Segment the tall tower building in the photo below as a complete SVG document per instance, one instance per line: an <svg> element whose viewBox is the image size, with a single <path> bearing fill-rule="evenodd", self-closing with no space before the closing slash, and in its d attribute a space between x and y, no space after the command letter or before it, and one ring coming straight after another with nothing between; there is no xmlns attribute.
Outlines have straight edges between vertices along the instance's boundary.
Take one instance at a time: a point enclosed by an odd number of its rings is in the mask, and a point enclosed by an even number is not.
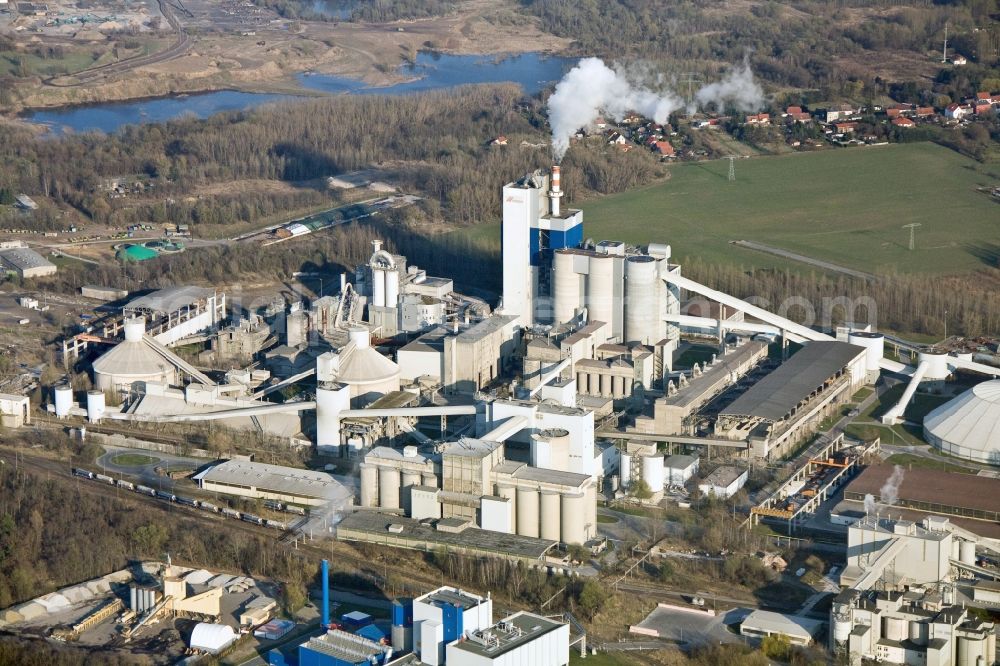
<svg viewBox="0 0 1000 666"><path fill-rule="evenodd" d="M579 246L583 240L582 210L562 210L560 203L562 195L559 167L554 165L550 176L539 170L503 187L502 253L503 265L503 309L505 313L518 316L522 326L553 322L553 297L551 281L553 252L559 249Z"/></svg>

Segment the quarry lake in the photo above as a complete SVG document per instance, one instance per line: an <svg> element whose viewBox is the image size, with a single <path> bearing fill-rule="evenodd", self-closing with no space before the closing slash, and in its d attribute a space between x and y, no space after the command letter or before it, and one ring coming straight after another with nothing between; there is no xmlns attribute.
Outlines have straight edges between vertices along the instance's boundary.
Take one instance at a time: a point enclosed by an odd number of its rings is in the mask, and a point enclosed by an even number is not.
<svg viewBox="0 0 1000 666"><path fill-rule="evenodd" d="M470 84L512 82L520 85L526 93L533 94L558 79L575 63L575 59L549 56L533 53L509 56L450 55L420 52L415 63L402 66L399 72L410 80L384 87L372 87L358 80L323 74L304 73L297 75L298 83L308 90L331 94L366 94L403 95L450 88ZM295 100L297 96L224 90L215 92L33 111L23 117L30 122L48 126L54 134L100 131L110 133L130 124L163 122L187 116L204 118L220 112L246 110L271 102Z"/></svg>

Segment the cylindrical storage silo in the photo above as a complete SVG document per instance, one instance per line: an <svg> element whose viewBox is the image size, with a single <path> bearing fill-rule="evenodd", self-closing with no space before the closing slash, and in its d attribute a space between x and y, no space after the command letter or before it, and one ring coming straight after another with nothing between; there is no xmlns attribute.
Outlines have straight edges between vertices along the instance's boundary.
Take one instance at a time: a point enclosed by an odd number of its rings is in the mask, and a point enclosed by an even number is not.
<svg viewBox="0 0 1000 666"><path fill-rule="evenodd" d="M138 589L133 584L130 588L130 592L129 609L138 612L138 607L137 609L138 601Z"/></svg>
<svg viewBox="0 0 1000 666"><path fill-rule="evenodd" d="M402 487L414 486L422 484L422 477L420 471L414 471L404 470L401 475L402 481Z"/></svg>
<svg viewBox="0 0 1000 666"><path fill-rule="evenodd" d="M981 639L962 636L957 636L957 658L955 662L956 666L978 666L980 664L990 665L986 658L985 650L987 643L986 639Z"/></svg>
<svg viewBox="0 0 1000 666"><path fill-rule="evenodd" d="M850 619L847 615L835 615L833 627L834 639L836 643L844 643L848 641L852 630L852 627Z"/></svg>
<svg viewBox="0 0 1000 666"><path fill-rule="evenodd" d="M72 407L72 388L67 385L59 385L54 390L54 395L55 413L58 418L64 418L68 416Z"/></svg>
<svg viewBox="0 0 1000 666"><path fill-rule="evenodd" d="M928 623L915 620L911 620L909 624L909 640L915 644L921 646L926 646L928 642L929 633L928 631Z"/></svg>
<svg viewBox="0 0 1000 666"><path fill-rule="evenodd" d="M359 465L360 471L360 505L363 507L373 507L377 506L378 478L378 468L373 465L362 463Z"/></svg>
<svg viewBox="0 0 1000 666"><path fill-rule="evenodd" d="M602 374L600 377L600 395L603 397L612 397L612 379L613 379L611 375Z"/></svg>
<svg viewBox="0 0 1000 666"><path fill-rule="evenodd" d="M868 373L877 373L880 369L880 363L884 356L884 337L882 333L868 332L854 332L849 334L848 339L848 343L866 348L866 369Z"/></svg>
<svg viewBox="0 0 1000 666"><path fill-rule="evenodd" d="M949 357L945 354L940 352L929 352L920 352L918 355L918 365L927 362L928 368L924 376L924 380L945 380L950 374L947 363Z"/></svg>
<svg viewBox="0 0 1000 666"><path fill-rule="evenodd" d="M622 452L620 458L620 482L622 488L628 488L631 482L631 469L632 455Z"/></svg>
<svg viewBox="0 0 1000 666"><path fill-rule="evenodd" d="M395 653L405 653L412 650L412 628L404 625L398 625L394 624L391 628L391 645Z"/></svg>
<svg viewBox="0 0 1000 666"><path fill-rule="evenodd" d="M597 537L597 501L598 485L595 483L589 486L586 491L585 503L586 513L585 535L588 540Z"/></svg>
<svg viewBox="0 0 1000 666"><path fill-rule="evenodd" d="M398 271L394 269L385 271L385 305L388 307L396 307L398 303L399 289L399 275Z"/></svg>
<svg viewBox="0 0 1000 666"><path fill-rule="evenodd" d="M434 488L438 487L438 480L436 474L426 472L421 474L422 480L422 485L427 486Z"/></svg>
<svg viewBox="0 0 1000 666"><path fill-rule="evenodd" d="M530 450L531 466L556 470L569 471L569 455L570 441L569 432L561 428L551 428L537 432L531 436Z"/></svg>
<svg viewBox="0 0 1000 666"><path fill-rule="evenodd" d="M573 318L581 305L581 275L574 271L575 253L565 250L557 250L554 254L553 262L554 282L554 323L558 324L566 322Z"/></svg>
<svg viewBox="0 0 1000 666"><path fill-rule="evenodd" d="M385 271L379 268L372 268L372 305L379 307L385 306L386 301L385 296Z"/></svg>
<svg viewBox="0 0 1000 666"><path fill-rule="evenodd" d="M962 540L960 546L960 560L963 564L974 565L976 561L976 547L974 542L970 541L966 541Z"/></svg>
<svg viewBox="0 0 1000 666"><path fill-rule="evenodd" d="M904 640L908 637L909 621L903 618L891 617L883 617L883 637L889 640L900 642Z"/></svg>
<svg viewBox="0 0 1000 666"><path fill-rule="evenodd" d="M663 491L664 487L664 459L662 455L658 454L652 454L642 458L642 470L643 478L652 493L657 493Z"/></svg>
<svg viewBox="0 0 1000 666"><path fill-rule="evenodd" d="M87 392L87 413L88 421L92 423L99 422L105 412L105 395L102 391L92 390Z"/></svg>
<svg viewBox="0 0 1000 666"><path fill-rule="evenodd" d="M648 255L627 257L625 264L625 341L646 344L656 343L656 321L659 310L656 300L656 287L657 273L656 260Z"/></svg>
<svg viewBox="0 0 1000 666"><path fill-rule="evenodd" d="M383 467L379 469L379 506L388 509L400 509L400 474L399 469Z"/></svg>
<svg viewBox="0 0 1000 666"><path fill-rule="evenodd" d="M587 519L586 495L582 493L569 493L562 495L561 502L562 521L561 530L561 540L568 544L583 544L586 540L585 523Z"/></svg>
<svg viewBox="0 0 1000 666"><path fill-rule="evenodd" d="M589 274L586 279L588 317L589 321L600 321L608 323L610 328L614 323L614 287L615 257L608 255L597 255L589 257ZM595 392L592 386L591 393Z"/></svg>
<svg viewBox="0 0 1000 666"><path fill-rule="evenodd" d="M318 384L316 392L316 434L317 448L322 452L338 452L341 445L339 414L344 410L350 409L351 391L350 386L326 382Z"/></svg>
<svg viewBox="0 0 1000 666"><path fill-rule="evenodd" d="M540 538L550 540L559 541L561 537L560 521L561 517L561 506L560 495L557 491L543 490L540 494Z"/></svg>
<svg viewBox="0 0 1000 666"><path fill-rule="evenodd" d="M612 492L618 492L620 485L620 476L617 474L610 476L610 486Z"/></svg>
<svg viewBox="0 0 1000 666"><path fill-rule="evenodd" d="M539 494L537 490L533 488L517 488L516 510L517 524L517 535L539 538Z"/></svg>
<svg viewBox="0 0 1000 666"><path fill-rule="evenodd" d="M953 538L951 546L952 546L951 558L955 560L960 560L960 550L961 540L957 538Z"/></svg>
<svg viewBox="0 0 1000 666"><path fill-rule="evenodd" d="M144 317L134 317L127 319L124 323L124 338L126 342L137 342L141 341L145 332L145 326L146 322Z"/></svg>
<svg viewBox="0 0 1000 666"><path fill-rule="evenodd" d="M497 495L502 498L508 500L510 509L510 514L514 522L511 526L513 533L518 533L516 524L517 518L517 491L515 486L506 484L498 484L497 489Z"/></svg>
<svg viewBox="0 0 1000 666"><path fill-rule="evenodd" d="M615 376L613 379L613 397L617 399L624 398L626 395L625 385L627 379L623 376Z"/></svg>

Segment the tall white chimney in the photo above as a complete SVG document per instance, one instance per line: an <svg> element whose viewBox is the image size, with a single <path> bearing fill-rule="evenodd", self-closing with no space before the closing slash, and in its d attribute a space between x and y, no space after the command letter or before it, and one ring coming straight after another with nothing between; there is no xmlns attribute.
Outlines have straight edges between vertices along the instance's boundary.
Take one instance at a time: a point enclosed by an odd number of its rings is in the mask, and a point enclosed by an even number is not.
<svg viewBox="0 0 1000 666"><path fill-rule="evenodd" d="M560 165L553 165L551 175L551 186L549 194L551 202L551 215L557 218L560 214L560 205L559 201L563 194L560 185Z"/></svg>

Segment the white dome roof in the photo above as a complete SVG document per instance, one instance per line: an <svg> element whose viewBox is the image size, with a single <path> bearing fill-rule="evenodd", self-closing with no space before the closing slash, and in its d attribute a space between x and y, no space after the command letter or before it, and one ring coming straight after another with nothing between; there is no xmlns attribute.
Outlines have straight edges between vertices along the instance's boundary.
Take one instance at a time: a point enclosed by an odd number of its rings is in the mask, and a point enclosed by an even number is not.
<svg viewBox="0 0 1000 666"><path fill-rule="evenodd" d="M936 446L954 455L996 464L1000 457L1000 379L983 382L929 413L924 420L924 431L929 441Z"/></svg>
<svg viewBox="0 0 1000 666"><path fill-rule="evenodd" d="M337 380L344 383L356 385L382 382L399 376L399 366L395 363L370 347L357 347L348 354L346 359L342 360Z"/></svg>
<svg viewBox="0 0 1000 666"><path fill-rule="evenodd" d="M175 370L167 360L142 341L126 341L119 344L95 360L92 366L95 373L124 378L135 377L142 378L160 376L170 377Z"/></svg>
<svg viewBox="0 0 1000 666"><path fill-rule="evenodd" d="M236 640L236 635L233 629L227 625L204 623L199 623L194 628L191 635L190 644L191 648L211 653L217 653Z"/></svg>

